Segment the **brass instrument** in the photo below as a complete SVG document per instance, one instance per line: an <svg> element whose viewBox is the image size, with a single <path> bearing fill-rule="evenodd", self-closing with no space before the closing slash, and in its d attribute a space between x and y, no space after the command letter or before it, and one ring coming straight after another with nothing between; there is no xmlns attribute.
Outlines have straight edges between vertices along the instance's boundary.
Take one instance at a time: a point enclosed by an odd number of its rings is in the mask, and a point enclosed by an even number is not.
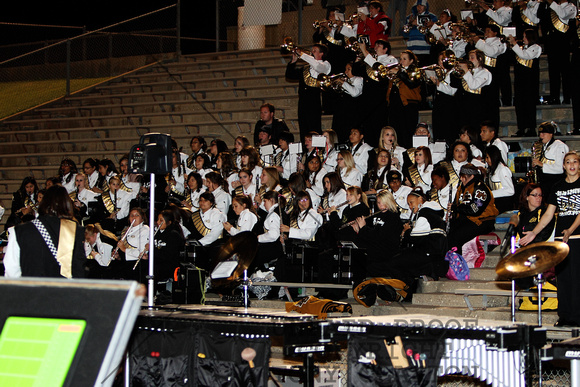
<svg viewBox="0 0 580 387"><path fill-rule="evenodd" d="M343 73L332 75L321 74L319 77L320 83L320 87L322 90L335 92L340 93L344 92L344 89L342 87L343 82L345 82L352 85L350 80L347 75Z"/></svg>
<svg viewBox="0 0 580 387"><path fill-rule="evenodd" d="M427 78L426 71L430 70L435 72L437 78L439 82L443 81L445 78L445 74L446 76L445 70L438 65L436 64L432 64L434 65L425 66L418 69L417 70L421 72L422 79L426 82L434 83L433 82L430 78Z"/></svg>
<svg viewBox="0 0 580 387"><path fill-rule="evenodd" d="M333 28L335 28L339 25L334 21L330 20L315 20L313 24L313 28L317 29L323 26L321 25L325 23L330 27Z"/></svg>
<svg viewBox="0 0 580 387"><path fill-rule="evenodd" d="M443 59L443 66L447 69L452 71L452 75L459 77L464 77L462 76L466 73L460 65L462 64L466 64L468 68L468 71L471 71L474 67L473 63L468 60L456 57L454 53L450 53L448 56L447 53Z"/></svg>
<svg viewBox="0 0 580 387"><path fill-rule="evenodd" d="M359 46L357 38L353 37L349 37L349 38L345 40L345 48L350 50L354 52L356 56L361 58L362 60L364 57L363 53Z"/></svg>
<svg viewBox="0 0 580 387"><path fill-rule="evenodd" d="M390 80L394 79L396 75L396 72L391 72L391 70L395 70L396 68L397 72L401 67L399 63L396 63L388 65L384 65L379 62L377 62L372 66L373 68L373 72L376 77L382 79L387 78Z"/></svg>
<svg viewBox="0 0 580 387"><path fill-rule="evenodd" d="M358 14L352 14L350 18L345 21L344 24L349 26L352 27L359 22L355 19L358 19Z"/></svg>
<svg viewBox="0 0 580 387"><path fill-rule="evenodd" d="M543 144L541 141L537 141L532 144L531 148L532 158L532 163L534 159L539 160L541 156L541 150L543 146ZM532 165L530 170L527 172L526 177L530 183L538 183L538 167Z"/></svg>
<svg viewBox="0 0 580 387"><path fill-rule="evenodd" d="M281 48L281 53L284 54L290 53L294 53L297 55L301 55L297 52L299 51L308 55L311 55L311 52L309 50L299 47L295 45L294 44L291 37L288 37L284 38L283 43L280 48Z"/></svg>

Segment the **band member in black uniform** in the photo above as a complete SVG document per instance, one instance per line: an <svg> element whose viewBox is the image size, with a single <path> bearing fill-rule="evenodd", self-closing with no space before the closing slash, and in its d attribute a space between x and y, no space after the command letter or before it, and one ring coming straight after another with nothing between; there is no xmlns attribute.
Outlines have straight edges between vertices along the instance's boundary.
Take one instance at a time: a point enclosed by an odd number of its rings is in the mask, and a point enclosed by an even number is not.
<svg viewBox="0 0 580 387"><path fill-rule="evenodd" d="M445 67L445 60L453 55L453 52L448 50L438 54L438 64L445 73L445 77L441 81L436 77L430 78L436 87L435 97L433 103L432 117L434 136L437 139L446 139L450 145L457 134L459 124L456 116L457 102L456 96L458 89L451 85L452 70Z"/></svg>
<svg viewBox="0 0 580 387"><path fill-rule="evenodd" d="M331 68L331 64L325 60L328 51L326 46L319 44L314 44L311 50L312 56L300 51L292 54L292 61L288 63L286 71L286 78L299 81L299 92L298 113L300 132L302 140L308 132L313 131L321 134L321 117L322 113L320 81L318 79L319 74L330 74ZM299 58L307 62L307 65L303 67L297 67L297 62Z"/></svg>
<svg viewBox="0 0 580 387"><path fill-rule="evenodd" d="M164 284L160 286L159 282L167 282L173 278L175 269L180 266L180 254L185 248L185 240L179 222L175 221L172 210L164 210L158 216L156 224L158 229L154 239L154 274L157 293L166 290Z"/></svg>
<svg viewBox="0 0 580 387"><path fill-rule="evenodd" d="M383 190L388 188L387 175L391 168L391 162L390 153L384 149L378 149L376 158L375 167L366 174L363 179L362 187L365 191L365 195L375 195L378 191Z"/></svg>
<svg viewBox="0 0 580 387"><path fill-rule="evenodd" d="M448 240L450 249L456 246L458 253L462 255L462 248L464 244L479 235L484 235L489 233L494 229L495 219L499 213L495 205L493 196L490 189L485 185L479 169L472 164L466 164L461 167L460 174L461 184L458 189L453 202L452 209L453 216L451 222L449 236Z"/></svg>
<svg viewBox="0 0 580 387"><path fill-rule="evenodd" d="M563 90L563 104L569 104L571 96L571 75L570 52L570 25L577 13L576 6L566 0L548 0L541 3L538 12L541 22L542 34L543 32L546 53L548 57L548 67L550 83L550 95L549 104L560 104L560 90Z"/></svg>
<svg viewBox="0 0 580 387"><path fill-rule="evenodd" d="M86 275L84 267L86 259L83 245L84 237L84 229L75 222L72 203L65 188L58 186L49 188L39 206L39 218L17 226L9 231L8 243L4 259L5 277L49 277L82 278ZM67 248L62 247L66 244Z"/></svg>
<svg viewBox="0 0 580 387"><path fill-rule="evenodd" d="M358 217L355 222L351 222L351 226L357 234L356 243L366 248L366 259L362 261L353 261L353 265L360 268L356 268L355 272L363 273L364 278L384 278L390 275L389 268L395 255L399 252L400 236L403 230L403 224L400 218L398 207L392 194L387 190L383 190L377 196L377 205L379 212L370 217ZM364 302L369 306L374 305L377 295L383 299L391 301L391 290L383 285L375 285L364 291ZM354 282L355 289L358 283ZM361 299L363 294L359 293Z"/></svg>

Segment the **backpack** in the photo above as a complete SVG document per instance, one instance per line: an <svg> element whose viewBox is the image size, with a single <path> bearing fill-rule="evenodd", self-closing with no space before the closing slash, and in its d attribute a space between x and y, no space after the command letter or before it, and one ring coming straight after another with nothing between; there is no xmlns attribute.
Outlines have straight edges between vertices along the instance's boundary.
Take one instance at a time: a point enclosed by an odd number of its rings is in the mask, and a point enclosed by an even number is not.
<svg viewBox="0 0 580 387"><path fill-rule="evenodd" d="M448 279L462 281L469 280L470 276L469 268L466 262L462 256L456 252L458 250L454 247L445 254L445 260L449 262L449 269L446 275Z"/></svg>

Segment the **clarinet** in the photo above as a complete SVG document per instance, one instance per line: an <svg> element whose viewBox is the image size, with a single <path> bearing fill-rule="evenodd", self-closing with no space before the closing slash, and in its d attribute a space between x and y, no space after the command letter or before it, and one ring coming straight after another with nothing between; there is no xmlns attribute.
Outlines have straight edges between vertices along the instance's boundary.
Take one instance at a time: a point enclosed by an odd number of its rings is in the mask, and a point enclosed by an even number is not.
<svg viewBox="0 0 580 387"><path fill-rule="evenodd" d="M148 250L146 247L140 254L133 268L134 271L141 260L142 258ZM153 237L155 237L157 233L160 229L159 225L156 229ZM163 220L163 222L162 225L164 222ZM151 241L150 242L151 244Z"/></svg>
<svg viewBox="0 0 580 387"><path fill-rule="evenodd" d="M450 228L451 215L452 199L453 189L453 185L450 184L450 188L449 197L447 208L446 219L445 217L446 228L445 230L448 235Z"/></svg>

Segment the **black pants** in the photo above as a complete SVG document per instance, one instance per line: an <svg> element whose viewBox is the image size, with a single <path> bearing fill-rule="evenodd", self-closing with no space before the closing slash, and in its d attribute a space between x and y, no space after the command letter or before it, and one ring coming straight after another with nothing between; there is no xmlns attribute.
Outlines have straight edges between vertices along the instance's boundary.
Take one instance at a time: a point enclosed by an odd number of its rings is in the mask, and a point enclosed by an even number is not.
<svg viewBox="0 0 580 387"><path fill-rule="evenodd" d="M546 38L545 46L548 59L548 66L550 86L550 99L560 101L560 91L562 88L564 100L570 100L571 94L571 68L570 57L569 40L566 34L551 31Z"/></svg>
<svg viewBox="0 0 580 387"><path fill-rule="evenodd" d="M580 325L580 254L580 239L571 238L568 242L570 249L568 256L562 262L556 266L556 273L558 285L558 315L560 319Z"/></svg>
<svg viewBox="0 0 580 387"><path fill-rule="evenodd" d="M452 223L448 239L449 249L456 247L458 253L462 255L462 248L464 244L479 235L489 234L494 228L495 220L489 220L481 223L481 225L478 225L468 219L461 219Z"/></svg>

